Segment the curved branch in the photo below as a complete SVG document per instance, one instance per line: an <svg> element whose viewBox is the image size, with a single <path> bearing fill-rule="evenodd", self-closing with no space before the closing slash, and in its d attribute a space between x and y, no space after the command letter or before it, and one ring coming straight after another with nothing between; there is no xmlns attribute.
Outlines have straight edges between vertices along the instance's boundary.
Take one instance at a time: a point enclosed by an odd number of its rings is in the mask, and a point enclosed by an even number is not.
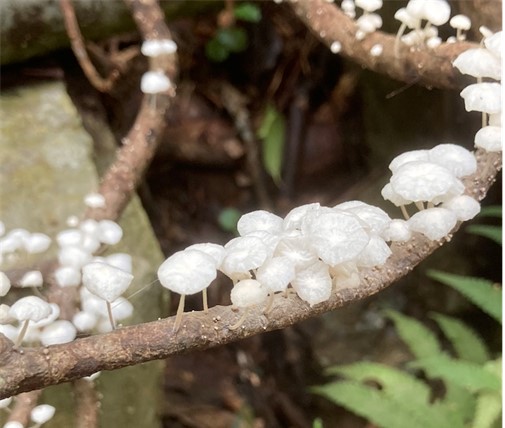
<svg viewBox="0 0 505 428"><path fill-rule="evenodd" d="M409 47L402 44L399 59L394 54L395 36L377 31L366 36L362 41L358 41L355 36L358 28L354 21L348 17L336 6L323 0L291 0L291 5L298 16L313 33L325 44L330 47L334 41L340 42L342 46L340 54L373 71L385 74L394 79L410 83L418 83L428 87L444 88L448 89L461 88L471 83L469 76L464 76L452 66L452 61L462 52L468 49L478 47L475 43L463 42L449 44L445 43L434 49L416 49L411 51ZM378 56L371 56L370 51L375 44L383 45L383 53Z"/></svg>
<svg viewBox="0 0 505 428"><path fill-rule="evenodd" d="M268 318L263 315L261 307L253 308L240 330L230 330L229 326L234 324L242 314L233 311L230 306L215 306L206 313L196 312L185 315L181 327L177 333L173 333L174 317L152 322L122 328L106 334L91 336L66 344L19 350L14 349L12 342L6 340L0 341L0 383L0 398L31 390L80 378L101 370L112 370L174 355L197 350L203 350L265 332L284 328L309 318L375 294L407 274L418 264L442 244L438 241L431 241L417 234L409 242L392 244L393 253L385 265L361 272L361 287L335 291L328 301L311 307L294 295L288 297L276 296ZM476 154L479 167L477 173L465 180L467 193L479 201L483 199L501 167L501 153L489 154L478 150Z"/></svg>

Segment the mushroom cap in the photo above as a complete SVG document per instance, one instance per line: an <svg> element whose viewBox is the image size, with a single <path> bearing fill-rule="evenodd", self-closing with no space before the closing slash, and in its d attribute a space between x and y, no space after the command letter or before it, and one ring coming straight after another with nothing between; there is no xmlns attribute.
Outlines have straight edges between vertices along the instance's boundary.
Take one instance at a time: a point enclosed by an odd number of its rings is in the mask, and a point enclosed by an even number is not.
<svg viewBox="0 0 505 428"><path fill-rule="evenodd" d="M498 83L477 83L468 86L462 90L460 94L465 102L465 109L468 111L475 111L484 112L490 114L501 113L501 85Z"/></svg>
<svg viewBox="0 0 505 428"><path fill-rule="evenodd" d="M56 236L56 241L60 247L71 246L79 246L83 237L83 232L78 229L73 228L71 229L66 229L59 232Z"/></svg>
<svg viewBox="0 0 505 428"><path fill-rule="evenodd" d="M293 233L287 236L283 236L276 247L274 254L277 257L286 257L294 263L296 269L302 269L307 267L319 259L315 250L311 246L309 237L302 235L300 231L295 234Z"/></svg>
<svg viewBox="0 0 505 428"><path fill-rule="evenodd" d="M382 26L382 20L380 16L372 13L370 13L360 16L356 22L360 30L366 33L371 33Z"/></svg>
<svg viewBox="0 0 505 428"><path fill-rule="evenodd" d="M437 36L432 36L434 37L429 37L426 41L426 46L431 49L434 49L442 44L442 39L441 38Z"/></svg>
<svg viewBox="0 0 505 428"><path fill-rule="evenodd" d="M391 249L389 247L383 239L377 235L371 235L368 243L364 250L359 254L355 260L357 265L361 267L372 267L376 266L383 265L392 253Z"/></svg>
<svg viewBox="0 0 505 428"><path fill-rule="evenodd" d="M33 233L26 237L23 241L23 245L26 251L31 254L36 254L41 253L47 250L51 243L51 239L48 235L41 233Z"/></svg>
<svg viewBox="0 0 505 428"><path fill-rule="evenodd" d="M391 221L391 219L387 213L378 207L367 204L361 201L349 201L344 203L339 204L333 208L336 208L354 214L366 224L370 229L371 233L379 235L386 229Z"/></svg>
<svg viewBox="0 0 505 428"><path fill-rule="evenodd" d="M79 332L86 332L90 331L95 327L97 322L97 318L96 314L90 312L84 311L80 311L75 313L72 319L72 322Z"/></svg>
<svg viewBox="0 0 505 428"><path fill-rule="evenodd" d="M283 256L278 257L274 257L267 259L263 265L258 268L255 275L257 280L269 291L273 293L286 290L289 284L295 278L295 264L289 257Z"/></svg>
<svg viewBox="0 0 505 428"><path fill-rule="evenodd" d="M45 423L51 419L54 415L55 411L55 407L47 404L42 404L33 408L30 413L30 417L33 422L41 425Z"/></svg>
<svg viewBox="0 0 505 428"><path fill-rule="evenodd" d="M69 266L63 266L55 269L54 275L57 285L61 287L79 286L81 282L81 274L80 270L74 268Z"/></svg>
<svg viewBox="0 0 505 428"><path fill-rule="evenodd" d="M388 183L382 188L381 193L382 197L386 200L388 200L394 204L396 206L398 206L407 205L411 203L411 201L403 198L394 191L392 187L391 183Z"/></svg>
<svg viewBox="0 0 505 428"><path fill-rule="evenodd" d="M334 265L351 260L359 254L366 246L369 240L369 235L365 230L360 219L354 214L339 210L330 210L330 212L324 211L321 214L305 221L302 225L302 233L309 238L312 247L321 259L326 263L330 265Z"/></svg>
<svg viewBox="0 0 505 428"><path fill-rule="evenodd" d="M424 19L424 6L425 0L409 0L409 1L406 7L407 12L413 17L420 20L420 19Z"/></svg>
<svg viewBox="0 0 505 428"><path fill-rule="evenodd" d="M455 177L459 178L467 176L474 173L477 169L477 163L474 154L461 146L453 144L440 144L429 150L429 161L444 167L450 171Z"/></svg>
<svg viewBox="0 0 505 428"><path fill-rule="evenodd" d="M450 17L451 9L449 3L445 0L432 0L428 2L424 2L423 13L423 17L434 25L439 26L444 24L448 21Z"/></svg>
<svg viewBox="0 0 505 428"><path fill-rule="evenodd" d="M13 317L19 321L31 320L32 321L38 321L43 319L51 314L51 308L50 304L36 296L28 296L22 298L18 300L11 306L9 311L9 315Z"/></svg>
<svg viewBox="0 0 505 428"><path fill-rule="evenodd" d="M482 128L476 133L475 138L475 146L483 149L489 152L498 152L502 151L502 140L501 127L495 126L487 126Z"/></svg>
<svg viewBox="0 0 505 428"><path fill-rule="evenodd" d="M383 0L355 0L355 4L359 7L368 12L373 12L381 8L383 4Z"/></svg>
<svg viewBox="0 0 505 428"><path fill-rule="evenodd" d="M201 251L207 254L212 257L215 261L217 267L221 264L224 257L226 251L223 246L218 244L212 243L199 243L188 246L186 250L192 249Z"/></svg>
<svg viewBox="0 0 505 428"><path fill-rule="evenodd" d="M177 50L177 45L173 40L169 39L154 39L152 40L145 40L141 47L141 52L144 56L151 57L156 57L163 54L174 54Z"/></svg>
<svg viewBox="0 0 505 428"><path fill-rule="evenodd" d="M226 253L220 266L220 270L228 276L233 276L236 274L246 273L250 270L255 269L262 265L272 251L260 238L251 236L244 236L235 238L228 242L225 246Z"/></svg>
<svg viewBox="0 0 505 428"><path fill-rule="evenodd" d="M408 241L411 237L411 233L407 221L400 219L393 219L386 230L383 232L382 236L386 241L399 242L403 242Z"/></svg>
<svg viewBox="0 0 505 428"><path fill-rule="evenodd" d="M19 283L22 288L29 287L41 287L43 284L43 280L42 273L39 271L29 271L24 274Z"/></svg>
<svg viewBox="0 0 505 428"><path fill-rule="evenodd" d="M331 295L332 287L332 281L329 272L329 266L321 261L317 261L303 270L298 271L295 278L292 282L292 285L300 298L305 301L311 306L328 300Z"/></svg>
<svg viewBox="0 0 505 428"><path fill-rule="evenodd" d="M419 23L419 19L418 19L414 17L408 12L406 8L402 7L395 12L394 17L397 21L398 20L404 24L409 28L415 28L418 23Z"/></svg>
<svg viewBox="0 0 505 428"><path fill-rule="evenodd" d="M448 235L450 231L454 228L457 222L457 217L453 212L445 208L440 208L429 208L416 213L408 221L409 227L412 231L421 233L431 240L438 240Z"/></svg>
<svg viewBox="0 0 505 428"><path fill-rule="evenodd" d="M500 31L484 39L484 44L487 49L492 53L499 58L501 58L502 46L502 35L503 33L504 32Z"/></svg>
<svg viewBox="0 0 505 428"><path fill-rule="evenodd" d="M105 198L102 194L95 192L93 192L86 195L85 194L84 201L85 205L91 208L103 208L106 206L106 202Z"/></svg>
<svg viewBox="0 0 505 428"><path fill-rule="evenodd" d="M414 161L429 161L429 154L428 150L411 150L413 151L408 151L401 154L395 157L389 164L389 168L393 173L406 163Z"/></svg>
<svg viewBox="0 0 505 428"><path fill-rule="evenodd" d="M121 295L130 285L133 279L133 275L129 273L108 264L99 262L91 262L82 267L82 283L91 293L109 302L113 301Z"/></svg>
<svg viewBox="0 0 505 428"><path fill-rule="evenodd" d="M113 221L104 219L106 220L101 220L98 224L98 238L101 243L109 245L114 245L118 243L121 239L123 235L123 231L120 225Z"/></svg>
<svg viewBox="0 0 505 428"><path fill-rule="evenodd" d="M58 255L58 260L61 266L70 266L76 269L79 269L86 264L90 262L92 258L91 254L83 249L79 246L66 246L59 249Z"/></svg>
<svg viewBox="0 0 505 428"><path fill-rule="evenodd" d="M259 281L252 279L244 279L235 284L231 291L230 297L233 305L239 308L245 308L263 303L267 299L268 293Z"/></svg>
<svg viewBox="0 0 505 428"><path fill-rule="evenodd" d="M44 327L40 335L40 340L42 345L46 346L71 342L75 339L77 332L76 328L70 321L64 320L57 320Z"/></svg>
<svg viewBox="0 0 505 428"><path fill-rule="evenodd" d="M41 319L42 320L35 321L30 324L30 328L33 329L39 329L44 327L54 322L60 316L61 310L58 304L54 303L49 303L51 311L49 315L48 316Z"/></svg>
<svg viewBox="0 0 505 428"><path fill-rule="evenodd" d="M256 210L241 216L237 223L237 230L241 236L249 235L250 233L258 231L266 231L272 233L280 233L282 229L283 219L276 215L264 210Z"/></svg>
<svg viewBox="0 0 505 428"><path fill-rule="evenodd" d="M339 53L341 51L342 47L342 46L341 42L337 41L333 41L330 47L331 52L335 54Z"/></svg>
<svg viewBox="0 0 505 428"><path fill-rule="evenodd" d="M481 208L479 202L467 195L461 195L447 201L442 204L442 207L447 209L453 212L457 217L458 221L467 221L475 217L479 213Z"/></svg>
<svg viewBox="0 0 505 428"><path fill-rule="evenodd" d="M0 271L0 297L2 297L6 295L9 291L11 287L11 283L9 279L5 273Z"/></svg>
<svg viewBox="0 0 505 428"><path fill-rule="evenodd" d="M173 86L171 81L163 72L159 71L149 71L144 73L141 79L141 92L148 94L155 94L165 92L169 90Z"/></svg>
<svg viewBox="0 0 505 428"><path fill-rule="evenodd" d="M124 253L114 253L105 257L105 263L118 268L129 273L133 273L132 258L130 254Z"/></svg>
<svg viewBox="0 0 505 428"><path fill-rule="evenodd" d="M193 249L190 249L174 253L161 264L158 270L158 277L162 286L172 291L182 295L190 295L195 294L207 288L217 275L217 265L215 259L211 256L201 251Z"/></svg>
<svg viewBox="0 0 505 428"><path fill-rule="evenodd" d="M479 48L474 49L469 49L461 53L453 62L453 64L461 73L470 75L477 78L482 77L489 77L493 79L500 80L501 78L501 60L487 49Z"/></svg>
<svg viewBox="0 0 505 428"><path fill-rule="evenodd" d="M283 223L284 230L300 229L304 218L308 213L319 210L321 207L319 203L309 203L311 204L306 204L293 208L285 217Z"/></svg>
<svg viewBox="0 0 505 428"><path fill-rule="evenodd" d="M461 14L456 14L458 15L454 15L450 20L449 23L452 28L464 30L469 30L471 27L471 21L469 17L465 15Z"/></svg>
<svg viewBox="0 0 505 428"><path fill-rule="evenodd" d="M447 169L431 162L414 161L405 164L394 173L390 181L392 188L398 195L407 200L414 202L426 201L430 202L444 197L449 194L461 193L465 190L463 184Z"/></svg>

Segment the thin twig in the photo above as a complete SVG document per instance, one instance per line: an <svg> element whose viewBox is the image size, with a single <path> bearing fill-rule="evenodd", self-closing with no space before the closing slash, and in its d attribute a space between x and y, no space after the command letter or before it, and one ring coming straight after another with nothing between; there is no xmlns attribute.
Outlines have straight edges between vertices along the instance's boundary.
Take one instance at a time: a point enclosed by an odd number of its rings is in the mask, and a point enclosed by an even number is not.
<svg viewBox="0 0 505 428"><path fill-rule="evenodd" d="M32 390L34 391L25 392L16 396L14 399L14 404L9 415L8 420L9 422L14 421L20 422L23 426L27 426L30 420L30 415L31 411L37 404L42 392L41 390Z"/></svg>
<svg viewBox="0 0 505 428"><path fill-rule="evenodd" d="M269 331L282 329L293 324L375 294L409 273L418 264L444 243L439 241L431 241L416 233L412 239L404 243L395 243L391 246L392 255L383 266L366 270L361 273L361 287L334 291L327 301L311 307L293 294L287 297L275 296L274 303L267 317L262 313L263 307L250 308L250 313L242 326L236 330L229 330L240 316L229 307L217 306L209 309L208 313L200 312L186 314L178 332L173 332L175 317L119 329L109 333L78 339L70 343L40 348L24 349L22 353L15 350L12 343L2 349L0 356L0 379L4 380L0 388L0 399L17 393L79 378L101 370L112 370L157 359L162 359L171 355L206 349ZM501 166L501 153L488 154L478 149L477 153L478 171L465 179L466 193L481 201L494 181Z"/></svg>
<svg viewBox="0 0 505 428"><path fill-rule="evenodd" d="M323 0L291 0L290 4L298 16L313 33L325 44L329 47L336 41L341 43L340 54L373 71L385 74L394 79L409 83L418 79L419 83L428 87L444 88L448 89L461 88L470 83L468 76L463 76L452 65L453 60L462 52L468 49L479 47L474 43L463 42L453 43L443 43L435 49L420 48L412 49L404 45L401 46L399 59L394 53L395 36L378 31L369 34L361 42L356 39L357 26L354 20L348 17L336 6ZM383 49L382 54L378 56L371 56L370 49L377 44L382 45Z"/></svg>
<svg viewBox="0 0 505 428"><path fill-rule="evenodd" d="M73 6L71 0L60 0L60 8L63 14L65 27L70 40L72 49L81 67L89 81L95 88L101 92L108 92L120 75L119 70L113 70L107 78L103 78L98 72L92 63L87 53L86 47L84 43L82 34L79 27Z"/></svg>

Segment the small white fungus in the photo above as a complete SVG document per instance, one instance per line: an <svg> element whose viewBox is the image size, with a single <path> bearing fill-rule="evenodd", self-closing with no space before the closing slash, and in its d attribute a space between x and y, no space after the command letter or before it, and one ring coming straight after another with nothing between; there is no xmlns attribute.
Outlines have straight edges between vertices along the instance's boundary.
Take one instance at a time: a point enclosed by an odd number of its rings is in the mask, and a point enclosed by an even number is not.
<svg viewBox="0 0 505 428"><path fill-rule="evenodd" d="M489 152L498 152L502 151L502 134L501 127L495 126L486 126L478 131L475 136L475 146L483 149Z"/></svg>
<svg viewBox="0 0 505 428"><path fill-rule="evenodd" d="M133 273L132 260L131 254L123 253L115 253L105 257L104 261L108 264L129 273Z"/></svg>
<svg viewBox="0 0 505 428"><path fill-rule="evenodd" d="M61 266L55 270L54 274L57 285L61 287L69 287L76 286L80 285L81 281L81 274L80 270L69 266Z"/></svg>
<svg viewBox="0 0 505 428"><path fill-rule="evenodd" d="M226 252L219 270L231 277L235 277L238 274L243 274L248 273L249 270L255 269L262 265L269 255L270 254L270 250L260 238L249 236L234 238L225 245Z"/></svg>
<svg viewBox="0 0 505 428"><path fill-rule="evenodd" d="M47 250L51 243L51 239L48 235L41 233L33 233L23 239L23 244L24 248L28 253L32 254L36 254L41 253Z"/></svg>
<svg viewBox="0 0 505 428"><path fill-rule="evenodd" d="M487 49L500 59L502 55L502 43L503 33L504 32L500 31L491 36L484 39L484 43Z"/></svg>
<svg viewBox="0 0 505 428"><path fill-rule="evenodd" d="M241 236L249 235L250 233L258 231L266 231L272 233L278 233L282 231L283 219L280 217L267 211L261 210L256 210L241 216L237 223L237 230Z"/></svg>
<svg viewBox="0 0 505 428"><path fill-rule="evenodd" d="M123 231L120 225L113 221L109 220L101 220L98 224L98 238L101 243L109 245L114 245L118 243L121 239L123 235Z"/></svg>
<svg viewBox="0 0 505 428"><path fill-rule="evenodd" d="M102 194L98 193L89 193L84 197L84 201L85 205L91 208L104 208L106 205L105 197Z"/></svg>
<svg viewBox="0 0 505 428"><path fill-rule="evenodd" d="M62 247L58 253L58 260L61 266L69 266L74 268L79 269L87 263L91 261L92 257L90 253L77 246L66 246Z"/></svg>
<svg viewBox="0 0 505 428"><path fill-rule="evenodd" d="M169 39L155 39L153 40L145 40L141 47L141 53L146 56L151 57L156 57L165 54L174 54L177 50L177 45L173 40Z"/></svg>
<svg viewBox="0 0 505 428"><path fill-rule="evenodd" d="M43 280L42 273L39 271L28 271L30 272L26 272L20 280L19 285L24 288L27 287L41 287L43 284Z"/></svg>
<svg viewBox="0 0 505 428"><path fill-rule="evenodd" d="M493 79L500 80L501 76L501 60L488 50L481 48L477 48L475 49L468 49L463 52L453 61L453 65L462 73L478 78L488 77Z"/></svg>
<svg viewBox="0 0 505 428"><path fill-rule="evenodd" d="M328 300L331 295L332 285L332 281L329 272L329 266L321 261L317 261L303 270L298 271L296 276L292 283L292 285L300 298L305 301L311 306Z"/></svg>
<svg viewBox="0 0 505 428"><path fill-rule="evenodd" d="M51 419L54 415L55 411L55 407L47 404L42 404L35 407L31 410L30 417L33 422L41 425L45 423Z"/></svg>
<svg viewBox="0 0 505 428"><path fill-rule="evenodd" d="M89 332L95 327L97 322L97 318L95 314L90 312L82 311L78 311L80 312L75 313L72 319L72 322L79 332Z"/></svg>
<svg viewBox="0 0 505 428"><path fill-rule="evenodd" d="M51 313L51 306L46 302L38 297L34 296L29 296L19 299L10 307L9 314L16 319L20 321L30 320L33 321L38 321L50 315Z"/></svg>
<svg viewBox="0 0 505 428"><path fill-rule="evenodd" d="M11 283L9 279L5 273L0 271L0 297L2 297L6 295L9 291L11 287Z"/></svg>
<svg viewBox="0 0 505 428"><path fill-rule="evenodd" d="M257 269L256 278L269 292L278 292L286 290L289 284L295 278L295 264L291 259L285 256L275 257L269 259L261 266Z"/></svg>
<svg viewBox="0 0 505 428"><path fill-rule="evenodd" d="M339 53L341 51L342 47L341 43L338 41L333 41L330 47L331 52L335 54Z"/></svg>
<svg viewBox="0 0 505 428"><path fill-rule="evenodd" d="M461 146L453 144L440 144L428 151L429 157L429 161L444 167L450 171L455 177L459 178L467 176L474 173L477 169L477 164L474 154Z"/></svg>
<svg viewBox="0 0 505 428"><path fill-rule="evenodd" d="M467 195L460 195L442 204L442 207L447 209L453 212L457 217L458 221L467 221L475 217L480 211L480 204L476 200L471 197Z"/></svg>
<svg viewBox="0 0 505 428"><path fill-rule="evenodd" d="M72 341L76 338L77 331L75 327L70 321L64 320L57 320L43 328L43 329L40 335L40 340L43 346L47 346L57 344L67 343Z"/></svg>
<svg viewBox="0 0 505 428"><path fill-rule="evenodd" d="M144 73L141 79L141 91L146 94L156 94L168 91L173 85L169 78L161 71L149 71Z"/></svg>
<svg viewBox="0 0 505 428"><path fill-rule="evenodd" d="M94 262L85 265L82 269L82 283L90 292L100 297L108 302L111 302L118 298L130 285L133 279L133 275L115 267L102 263Z"/></svg>
<svg viewBox="0 0 505 428"><path fill-rule="evenodd" d="M381 55L383 51L383 47L382 44L374 44L370 50L370 55L374 57L377 57Z"/></svg>
<svg viewBox="0 0 505 428"><path fill-rule="evenodd" d="M332 282L336 290L340 290L359 287L360 283L359 271L355 263L347 262L330 268L330 274L332 278Z"/></svg>
<svg viewBox="0 0 505 428"><path fill-rule="evenodd" d="M450 26L455 29L465 30L469 30L471 27L471 21L469 17L465 15L461 14L457 14L452 17L449 22Z"/></svg>
<svg viewBox="0 0 505 428"><path fill-rule="evenodd" d="M383 232L382 236L386 241L399 242L403 242L408 241L411 237L411 233L407 221L400 219L393 219L386 230Z"/></svg>
<svg viewBox="0 0 505 428"><path fill-rule="evenodd" d="M56 241L60 247L71 246L79 246L83 237L83 233L78 229L71 229L66 229L59 232L56 236Z"/></svg>
<svg viewBox="0 0 505 428"><path fill-rule="evenodd" d="M450 231L454 228L457 222L457 216L451 211L444 208L428 208L413 215L408 221L409 227L412 231L421 233L431 240L439 240L448 235Z"/></svg>
<svg viewBox="0 0 505 428"><path fill-rule="evenodd" d="M259 281L252 279L244 279L236 283L231 291L230 297L233 305L239 308L245 308L264 303L267 298L267 290L263 287Z"/></svg>
<svg viewBox="0 0 505 428"><path fill-rule="evenodd" d="M413 151L408 151L401 154L397 156L391 161L389 165L389 169L394 173L396 171L407 162L418 161L429 161L429 154L428 150L411 150Z"/></svg>
<svg viewBox="0 0 505 428"><path fill-rule="evenodd" d="M501 85L498 83L478 83L467 86L460 94L465 103L465 109L468 111L475 111L484 112L489 114L493 114L501 112Z"/></svg>

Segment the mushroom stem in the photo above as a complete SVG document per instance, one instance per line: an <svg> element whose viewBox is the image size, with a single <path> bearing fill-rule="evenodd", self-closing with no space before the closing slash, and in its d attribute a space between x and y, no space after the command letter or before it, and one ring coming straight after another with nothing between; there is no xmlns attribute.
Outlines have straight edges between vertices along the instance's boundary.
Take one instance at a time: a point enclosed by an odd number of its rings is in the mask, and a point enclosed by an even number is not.
<svg viewBox="0 0 505 428"><path fill-rule="evenodd" d="M229 330L235 330L239 328L243 323L245 320L248 313L248 308L245 308L244 312L241 318L233 325L229 327Z"/></svg>
<svg viewBox="0 0 505 428"><path fill-rule="evenodd" d="M17 348L20 346L25 335L29 324L30 319L28 319L24 321L21 329L16 340L14 347Z"/></svg>
<svg viewBox="0 0 505 428"><path fill-rule="evenodd" d="M208 311L208 301L207 288L205 288L202 290L203 308L205 313L209 312Z"/></svg>
<svg viewBox="0 0 505 428"><path fill-rule="evenodd" d="M463 40L462 37L462 30L461 28L457 28L456 33L456 39L457 41L461 41Z"/></svg>
<svg viewBox="0 0 505 428"><path fill-rule="evenodd" d="M434 208L435 206L433 202L428 202L427 204L427 208Z"/></svg>
<svg viewBox="0 0 505 428"><path fill-rule="evenodd" d="M175 332L173 333L177 332L182 320L182 316L184 312L185 296L185 295L181 294L180 299L177 311L173 330Z"/></svg>
<svg viewBox="0 0 505 428"><path fill-rule="evenodd" d="M263 312L264 314L268 314L270 312L274 299L274 293L272 292L270 292L268 296L265 308Z"/></svg>
<svg viewBox="0 0 505 428"><path fill-rule="evenodd" d="M419 202L415 202L416 207L421 211L425 209L423 202L417 201Z"/></svg>
<svg viewBox="0 0 505 428"><path fill-rule="evenodd" d="M403 205L401 205L400 208L403 215L406 221L407 220L410 218L410 217L407 211L405 206Z"/></svg>
<svg viewBox="0 0 505 428"><path fill-rule="evenodd" d="M399 50L401 38L407 26L405 23L402 23L397 33L395 38L394 49L394 54L395 58L398 58L399 56Z"/></svg>
<svg viewBox="0 0 505 428"><path fill-rule="evenodd" d="M115 330L115 323L114 318L112 313L112 309L111 305L109 301L106 301L108 315L112 330Z"/></svg>

